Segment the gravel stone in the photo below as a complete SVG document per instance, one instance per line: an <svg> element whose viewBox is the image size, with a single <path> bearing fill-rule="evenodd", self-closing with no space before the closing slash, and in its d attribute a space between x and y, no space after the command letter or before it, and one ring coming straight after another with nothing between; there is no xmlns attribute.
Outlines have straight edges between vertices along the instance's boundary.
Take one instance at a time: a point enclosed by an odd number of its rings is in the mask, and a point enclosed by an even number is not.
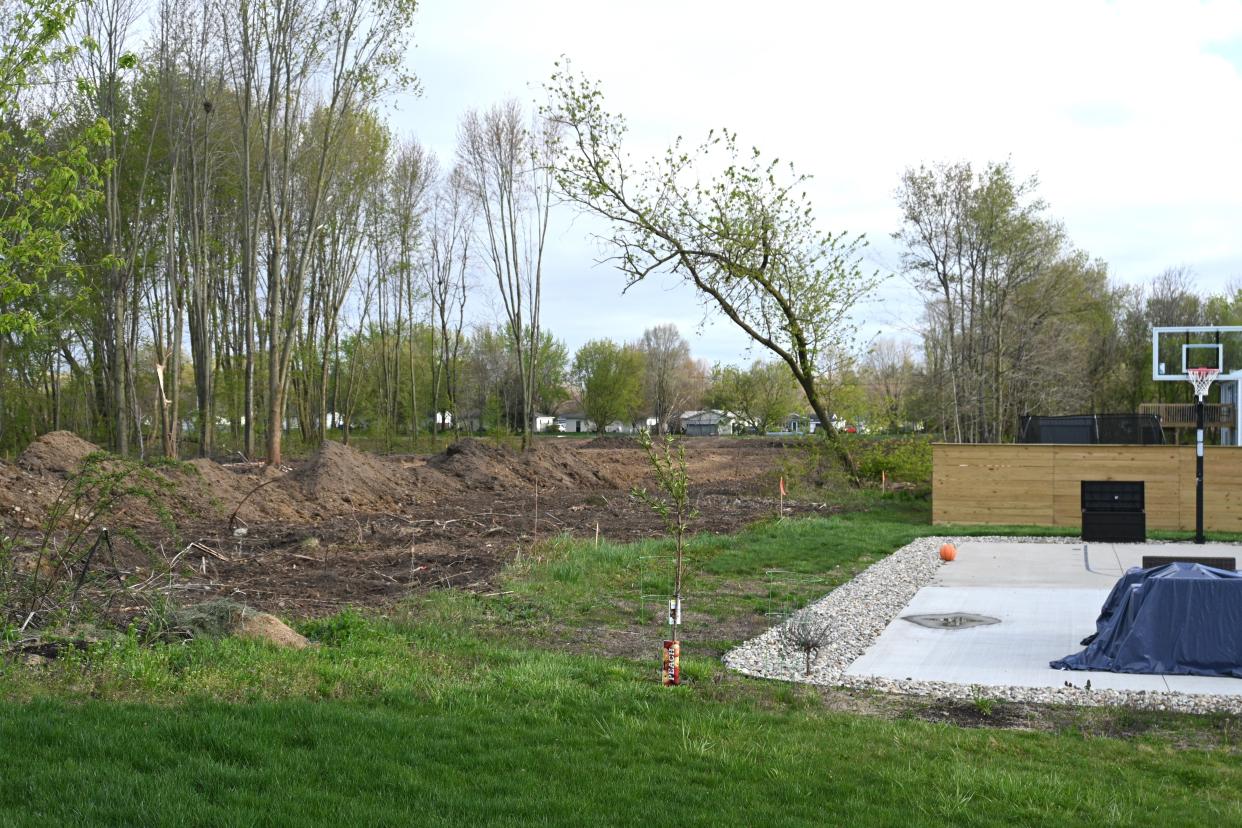
<svg viewBox="0 0 1242 828"><path fill-rule="evenodd" d="M937 550L945 542L988 541L1044 543L1082 542L1077 538L1031 537L980 537L960 538L941 536L919 538L869 567L816 602L800 610L794 617L811 614L817 624L827 624L827 637L807 676L804 655L783 645L780 624L728 652L723 659L727 666L749 676L957 700L987 698L1012 702L1126 707L1194 713L1225 712L1242 714L1242 697L1234 696L1164 692L1085 689L1085 677L1072 671L1064 672L1070 687L1045 688L967 685L944 682L901 680L870 676L846 676L844 670L865 653L894 618L906 607L918 590L932 581L941 564Z"/></svg>

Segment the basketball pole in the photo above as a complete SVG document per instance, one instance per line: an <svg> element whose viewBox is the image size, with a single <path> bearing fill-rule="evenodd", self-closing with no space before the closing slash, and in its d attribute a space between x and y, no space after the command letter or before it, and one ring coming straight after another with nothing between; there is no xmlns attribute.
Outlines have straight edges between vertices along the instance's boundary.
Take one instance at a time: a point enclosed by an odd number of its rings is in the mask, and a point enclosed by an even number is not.
<svg viewBox="0 0 1242 828"><path fill-rule="evenodd" d="M1192 384L1196 398L1196 527L1194 543L1204 545L1203 514L1204 443L1205 419L1205 399L1213 381L1219 373L1219 368L1198 367L1187 369L1187 374Z"/></svg>
<svg viewBox="0 0 1242 828"><path fill-rule="evenodd" d="M1204 434L1205 420L1204 399L1201 395L1197 397L1196 412L1197 429L1196 438L1196 531L1194 543L1199 544L1205 544L1203 520L1204 475Z"/></svg>

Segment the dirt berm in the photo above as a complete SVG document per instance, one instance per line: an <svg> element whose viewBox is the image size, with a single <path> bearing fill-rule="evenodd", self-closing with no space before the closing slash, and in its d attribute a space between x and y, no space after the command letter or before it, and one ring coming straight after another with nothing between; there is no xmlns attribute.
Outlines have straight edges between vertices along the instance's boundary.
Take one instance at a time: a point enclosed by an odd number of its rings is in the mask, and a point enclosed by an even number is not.
<svg viewBox="0 0 1242 828"><path fill-rule="evenodd" d="M537 480L540 488L613 489L622 488L618 480L609 474L596 462L575 452L571 447L555 443L537 444L523 455L505 446L493 445L468 437L448 447L446 451L429 459L427 463L428 468L468 489L490 491L518 491L533 488Z"/></svg>
<svg viewBox="0 0 1242 828"><path fill-rule="evenodd" d="M585 490L625 488L623 481L605 471L602 464L564 444L542 444L523 454L510 448L467 438L428 458L384 457L362 452L336 442L327 442L310 458L287 472L258 464L223 465L204 458L156 470L173 485L162 496L174 525L193 525L215 517L226 521L235 512L239 522L306 522L344 515L403 511L466 491L524 493L539 485L541 490ZM45 434L31 443L14 464L0 463L0 523L28 527L38 523L65 487L65 481L99 447L66 431ZM132 497L121 507L125 519L140 524L155 522L157 515L148 503Z"/></svg>

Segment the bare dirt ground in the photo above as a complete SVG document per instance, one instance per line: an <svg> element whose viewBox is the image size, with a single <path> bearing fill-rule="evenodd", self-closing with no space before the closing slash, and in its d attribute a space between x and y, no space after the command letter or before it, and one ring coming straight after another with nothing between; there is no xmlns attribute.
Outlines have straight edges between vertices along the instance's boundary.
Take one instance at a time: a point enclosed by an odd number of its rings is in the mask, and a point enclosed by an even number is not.
<svg viewBox="0 0 1242 828"><path fill-rule="evenodd" d="M632 486L652 485L646 454L632 439L608 436L587 441L546 439L525 455L489 441L466 439L433 456L377 456L331 442L309 459L282 469L199 460L158 472L172 484L164 498L177 531L170 532L147 502L131 497L103 525L132 531L132 538L117 538L116 571L141 577L175 559L176 593L187 604L212 597L229 597L254 607L294 616L324 615L347 605L382 606L417 590L442 585L485 592L505 562L540 538L563 533L625 541L664 534L660 518L628 494ZM694 530L726 534L776 512L775 488L787 446L779 441L696 438L685 442L693 495L711 524L700 522ZM0 532L38 538L48 510L66 494L68 478L97 447L64 431L41 436L12 464L0 463ZM788 514L822 511L822 505L786 502Z"/></svg>

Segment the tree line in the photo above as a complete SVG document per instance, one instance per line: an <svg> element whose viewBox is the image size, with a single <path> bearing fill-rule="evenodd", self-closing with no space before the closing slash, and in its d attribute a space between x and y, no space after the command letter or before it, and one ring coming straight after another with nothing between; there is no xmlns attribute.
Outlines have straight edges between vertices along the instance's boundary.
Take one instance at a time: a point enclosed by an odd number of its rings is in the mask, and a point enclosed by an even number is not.
<svg viewBox="0 0 1242 828"><path fill-rule="evenodd" d="M1126 284L1110 278L1106 263L1075 247L1039 192L1036 178L1019 179L1009 163L989 163L978 169L967 163L948 163L909 169L903 174L896 195L904 220L894 237L901 247L904 273L923 301L923 316L916 328L922 344L921 359L872 360L883 376L906 376L908 416L942 439L961 442L994 442L1013 439L1022 414L1133 413L1143 402L1190 401L1188 384L1154 382L1151 377L1151 329L1156 326L1235 325L1242 321L1242 283L1206 296L1196 288L1193 272L1184 267L1168 268L1140 284Z"/></svg>
<svg viewBox="0 0 1242 828"><path fill-rule="evenodd" d="M923 429L961 442L1010 439L1021 413L1130 411L1157 394L1146 371L1151 324L1228 323L1239 316L1239 291L1201 298L1186 270L1168 270L1141 288L1115 283L1104 264L1075 247L1030 180L1019 180L1008 164L944 164L906 170L897 189L902 270L924 307L913 338L857 342L854 309L880 279L861 268L864 238L819 229L801 175L790 165L742 147L734 133L717 130L696 146L675 145L645 162L629 159L626 119L606 108L600 86L559 65L545 88L546 104L531 110L509 100L461 115L454 157L440 160L411 137L396 134L382 116L386 101L419 91L419 79L404 68L415 21L415 0L18 0L0 12L0 451L12 451L42 431L68 427L123 454L212 455L228 449L279 464L286 433L309 445L364 428L388 442L447 428L507 428L529 439L539 416L570 400L598 424L642 414L666 431L682 411L704 406L730 410L761 431L795 411L814 415L849 468L834 425L846 421L884 429ZM750 366L702 366L674 327L655 326L634 343L593 341L571 356L541 319L543 264L553 203L558 200L603 221L605 247L630 286L658 272L685 280L707 308L741 329L763 355ZM468 325L467 305L485 292L495 310L495 324Z"/></svg>
<svg viewBox="0 0 1242 828"><path fill-rule="evenodd" d="M39 195L42 163L76 185L48 194L41 216L44 258L16 262L0 300L0 447L12 448L43 429L69 427L100 440L120 454L213 454L222 432L244 455L280 463L283 435L296 428L313 444L363 404L370 420L412 435L461 406L497 332L466 333L466 295L489 278L503 301L507 357L516 363L524 433L538 403L539 355L550 346L539 325L539 289L550 193L539 122L510 101L462 116L457 157L442 163L411 138L396 135L382 117L382 107L396 95L417 93L419 81L403 67L414 24L415 0L159 0L148 6L133 0L22 0L0 12L4 32L2 161L7 176L5 241L15 252L30 229L29 215L11 209Z"/></svg>

